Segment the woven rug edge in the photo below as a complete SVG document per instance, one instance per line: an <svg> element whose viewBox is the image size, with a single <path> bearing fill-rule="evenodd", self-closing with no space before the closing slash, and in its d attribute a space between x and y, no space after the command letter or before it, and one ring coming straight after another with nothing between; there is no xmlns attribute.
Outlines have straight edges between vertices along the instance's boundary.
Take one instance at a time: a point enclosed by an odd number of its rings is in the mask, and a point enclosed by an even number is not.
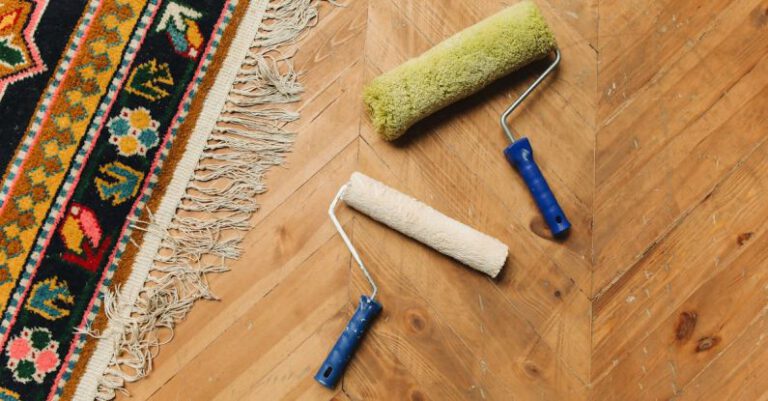
<svg viewBox="0 0 768 401"><path fill-rule="evenodd" d="M224 265L209 265L198 269L196 279L177 272L168 272L168 265L183 266L208 256L216 256L223 260L238 259L240 236L218 235L228 231L247 232L249 218L256 210L256 206L244 207L240 202L244 194L254 195L266 191L261 177L271 167L282 164L284 155L292 146L293 136L274 124L296 120L299 113L271 109L263 113L250 109L255 105L271 105L298 101L301 88L292 67L281 68L290 57L276 61L267 55L278 45L295 40L317 19L315 0L259 0L251 3L230 47L214 85L205 98L203 109L186 146L186 152L173 172L173 177L156 210L150 214L150 222L136 228L144 231L143 241L132 265L131 274L123 286L105 295L104 308L109 322L106 331L88 334L99 339L72 399L79 401L110 400L128 383L140 380L149 374L156 349L167 340L159 340L153 332L183 319L196 299L216 298L208 289L205 274L227 271ZM244 176L243 186L229 185L201 195L190 195L189 188L205 189L205 184L221 179L231 179L229 172L237 174L243 171L200 169L199 163L222 149L229 150L234 161L249 161L255 152L260 160ZM250 64L262 74L246 78L267 81L267 86L284 85L275 91L230 91L234 83L244 81L239 78L240 67ZM227 217L216 216L209 220L184 217L179 212L227 213ZM201 233L211 238L209 242L190 252L179 248L192 241L199 242ZM261 29L266 18L285 19L285 26L274 26L265 33ZM149 305L157 305L156 298L166 298L162 311L148 309ZM148 287L147 280L153 272L157 275ZM170 250L172 256L160 256L163 249ZM179 286L195 290L178 293ZM234 95L237 101L226 101Z"/></svg>

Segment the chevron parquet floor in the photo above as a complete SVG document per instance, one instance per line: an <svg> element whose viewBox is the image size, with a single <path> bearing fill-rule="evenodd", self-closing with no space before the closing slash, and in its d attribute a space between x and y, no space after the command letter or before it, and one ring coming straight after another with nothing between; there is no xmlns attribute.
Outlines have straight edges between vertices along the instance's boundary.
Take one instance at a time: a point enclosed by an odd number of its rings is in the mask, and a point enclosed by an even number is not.
<svg viewBox="0 0 768 401"><path fill-rule="evenodd" d="M540 165L575 226L565 242L552 241L520 179L502 157L505 139L497 123L498 115L542 67L534 66L426 120L395 146L378 140L361 106L362 83L420 53L456 31L487 16L515 0L348 0L345 9L323 4L319 25L300 43L297 64L307 88L300 121L292 127L301 134L286 167L269 173L270 192L258 200L263 206L245 243L246 255L228 274L212 278L214 290L224 301L199 304L158 359L151 378L129 388L135 400L411 400L617 400L768 400L768 308L768 109L768 4L765 0L657 1L537 0L558 38L563 54L562 68L512 119L513 128L531 138ZM337 391L330 393L311 379L366 287L325 213L336 189L357 169L423 200L447 214L498 237L510 246L511 256L500 279L494 282L346 208L339 214L380 285L384 310Z"/></svg>

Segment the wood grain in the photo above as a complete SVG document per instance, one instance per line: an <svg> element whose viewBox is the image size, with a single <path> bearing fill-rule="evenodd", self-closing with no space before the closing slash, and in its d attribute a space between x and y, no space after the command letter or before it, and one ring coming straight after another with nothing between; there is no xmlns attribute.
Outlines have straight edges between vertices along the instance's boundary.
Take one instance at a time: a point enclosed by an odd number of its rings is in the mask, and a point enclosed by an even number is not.
<svg viewBox="0 0 768 401"><path fill-rule="evenodd" d="M137 400L578 400L768 400L766 333L768 326L768 219L768 1L660 1L536 0L554 30L563 53L561 69L510 120L515 130L531 138L541 167L575 227L565 242L551 239L520 177L501 157L506 142L496 118L545 65L537 63L424 120L394 145L378 138L364 112L361 97L363 84L515 0L350 0L342 7L320 4L320 23L294 46L307 93L299 106L303 118L289 126L300 134L286 166L268 174L269 192L256 200L262 206L245 241L246 252L229 273L211 278L212 288L224 301L200 303L178 328L173 342L163 348L148 379L127 388ZM324 213L337 188L357 169L421 200L444 213L499 238L510 246L510 257L499 279L492 280L343 206L338 215L379 284L383 311L336 391L326 390L311 379L368 286Z"/></svg>

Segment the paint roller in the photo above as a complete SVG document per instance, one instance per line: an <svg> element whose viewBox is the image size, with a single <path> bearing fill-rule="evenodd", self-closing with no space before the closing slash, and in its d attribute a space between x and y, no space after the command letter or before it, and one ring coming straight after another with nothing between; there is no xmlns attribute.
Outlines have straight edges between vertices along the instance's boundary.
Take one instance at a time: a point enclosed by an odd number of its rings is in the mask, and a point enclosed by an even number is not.
<svg viewBox="0 0 768 401"><path fill-rule="evenodd" d="M536 5L530 1L521 1L450 37L419 56L374 79L364 90L364 99L376 131L386 140L392 141L404 134L413 124L448 105L472 95L496 80L532 62L554 53L554 59L546 69L501 115L500 124L511 143L504 151L506 159L520 172L553 235L559 236L567 232L571 225L536 163L530 141L524 137L517 139L507 124L508 117L558 65L561 57L554 36Z"/></svg>
<svg viewBox="0 0 768 401"><path fill-rule="evenodd" d="M492 277L496 277L507 259L508 247L497 239L476 230L445 215L417 200L360 173L354 172L348 182L341 187L331 204L328 211L330 218L350 252L372 288L371 296L363 295L355 312L315 376L316 381L329 388L334 388L367 330L382 310L382 305L375 300L378 290L374 281L351 241L336 217L335 211L340 199L350 207L432 248Z"/></svg>

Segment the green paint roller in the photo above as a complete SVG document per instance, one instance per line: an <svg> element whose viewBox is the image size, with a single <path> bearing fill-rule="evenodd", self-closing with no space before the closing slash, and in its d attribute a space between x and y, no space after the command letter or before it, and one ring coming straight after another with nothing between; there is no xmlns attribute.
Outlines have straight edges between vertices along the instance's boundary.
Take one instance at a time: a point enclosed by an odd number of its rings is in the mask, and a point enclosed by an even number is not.
<svg viewBox="0 0 768 401"><path fill-rule="evenodd" d="M364 99L376 131L385 139L391 141L400 137L415 123L448 105L472 95L496 80L536 60L544 58L554 52L555 59L546 70L501 116L501 125L511 144L504 151L508 160L520 172L550 229L556 237L568 231L570 224L533 158L533 151L527 138L516 139L507 124L507 118L519 105L559 64L560 56L554 36L540 12L534 3L526 0L509 7L443 41L421 55L376 78L364 88Z"/></svg>

